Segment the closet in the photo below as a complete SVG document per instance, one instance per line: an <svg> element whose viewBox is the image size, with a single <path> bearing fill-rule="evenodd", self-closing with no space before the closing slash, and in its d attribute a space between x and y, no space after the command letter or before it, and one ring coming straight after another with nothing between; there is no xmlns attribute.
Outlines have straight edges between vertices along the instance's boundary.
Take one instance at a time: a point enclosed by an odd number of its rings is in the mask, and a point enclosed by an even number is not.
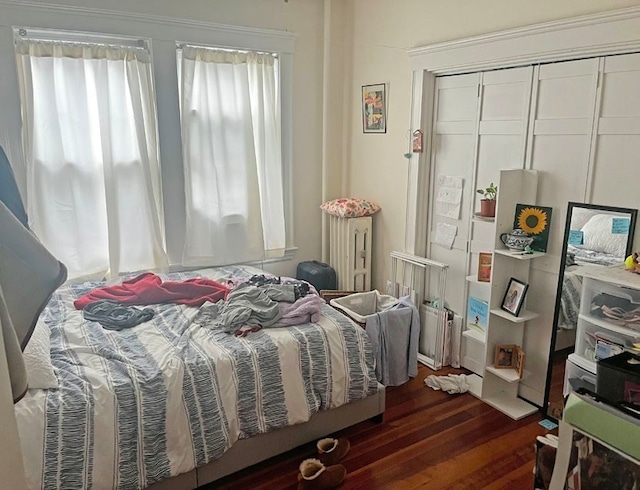
<svg viewBox="0 0 640 490"><path fill-rule="evenodd" d="M477 273L479 253L495 251L495 228L476 219L480 196L475 191L500 180L500 169L537 170L537 191L533 199L514 202L551 207L550 236L546 255L529 262L527 303L536 305L537 317L528 321L522 340L526 356L525 372L519 383L518 395L541 407L544 395L565 216L568 201L638 208L636 176L640 156L640 54L631 53L435 77L429 162L428 258L450 264L446 298L449 308L466 317L469 296L491 299L470 277ZM474 338L462 338L462 364L482 378L489 363L486 351ZM451 177L461 178L462 186L459 214L442 212L441 188ZM451 248L442 245L439 236L443 225L457 232Z"/></svg>

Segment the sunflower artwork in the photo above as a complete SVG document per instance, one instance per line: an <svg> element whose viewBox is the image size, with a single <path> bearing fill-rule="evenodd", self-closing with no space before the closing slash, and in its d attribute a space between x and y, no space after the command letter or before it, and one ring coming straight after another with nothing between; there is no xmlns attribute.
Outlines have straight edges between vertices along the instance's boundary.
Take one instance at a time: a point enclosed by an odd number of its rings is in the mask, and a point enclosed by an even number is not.
<svg viewBox="0 0 640 490"><path fill-rule="evenodd" d="M517 204L514 220L514 228L520 228L534 239L530 247L535 251L542 252L546 252L549 236L552 208L533 205Z"/></svg>

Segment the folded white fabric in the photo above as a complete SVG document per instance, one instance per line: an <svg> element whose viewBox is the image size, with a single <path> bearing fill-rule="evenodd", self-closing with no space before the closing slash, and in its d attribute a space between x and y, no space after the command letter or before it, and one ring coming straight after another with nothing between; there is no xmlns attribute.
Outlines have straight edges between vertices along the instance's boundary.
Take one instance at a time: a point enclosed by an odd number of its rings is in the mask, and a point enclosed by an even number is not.
<svg viewBox="0 0 640 490"><path fill-rule="evenodd" d="M425 385L435 390L440 390L445 391L450 394L463 393L468 392L469 386L466 375L462 374L458 375L452 374L445 376L439 376L431 375L424 379Z"/></svg>
<svg viewBox="0 0 640 490"><path fill-rule="evenodd" d="M38 319L32 335L23 352L23 357L26 369L29 389L43 389L58 388L58 383L51 360L50 349L50 330L46 324L40 319Z"/></svg>

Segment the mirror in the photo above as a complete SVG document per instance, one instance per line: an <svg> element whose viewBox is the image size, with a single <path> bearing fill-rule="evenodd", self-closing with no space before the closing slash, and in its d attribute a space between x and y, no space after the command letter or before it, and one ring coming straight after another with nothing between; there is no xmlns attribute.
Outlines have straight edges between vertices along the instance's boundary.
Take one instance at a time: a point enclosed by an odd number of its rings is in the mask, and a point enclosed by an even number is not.
<svg viewBox="0 0 640 490"><path fill-rule="evenodd" d="M544 404L547 416L557 420L561 417L564 398L563 392L564 384L565 363L568 356L574 349L582 280L576 273L581 266L609 266L622 264L632 250L637 210L624 208L569 202L567 212L555 307Z"/></svg>

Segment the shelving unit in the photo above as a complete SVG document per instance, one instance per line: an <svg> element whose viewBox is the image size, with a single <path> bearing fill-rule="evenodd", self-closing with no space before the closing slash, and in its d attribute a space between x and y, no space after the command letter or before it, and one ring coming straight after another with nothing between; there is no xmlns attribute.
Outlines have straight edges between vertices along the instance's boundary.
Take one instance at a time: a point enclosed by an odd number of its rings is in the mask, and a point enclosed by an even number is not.
<svg viewBox="0 0 640 490"><path fill-rule="evenodd" d="M569 355L565 369L564 394L566 395L579 385L595 390L595 382L597 370L597 363L595 359L595 346L592 353L586 354L593 348L586 338L593 338L596 334L618 340L628 349L640 336L640 328L637 330L628 326L615 323L604 318L594 316L591 312L593 298L602 292L622 300L626 300L633 304L640 306L640 275L630 273L620 266L613 267L585 267L578 271L583 278L576 335L575 352Z"/></svg>
<svg viewBox="0 0 640 490"><path fill-rule="evenodd" d="M469 377L470 392L488 404L517 420L538 411L538 407L518 397L518 385L521 380L516 370L494 368L496 346L502 344L513 344L522 346L527 322L537 317L538 313L533 308L523 309L517 317L500 308L509 280L513 277L525 283L529 283L529 272L531 261L546 254L538 252L527 254L507 250L500 239L500 234L510 232L513 228L514 212L518 203L535 204L537 188L537 172L532 170L517 169L500 171L499 187L496 215L494 221L483 221L474 216L471 220L472 238L470 249L472 257L469 273L477 266L477 253L482 252L493 252L491 283L478 282L475 274L467 276L467 299L472 296L489 304L489 315L487 328L484 336L468 325L463 332L463 365L475 373ZM526 360L525 356L525 373L526 377Z"/></svg>

